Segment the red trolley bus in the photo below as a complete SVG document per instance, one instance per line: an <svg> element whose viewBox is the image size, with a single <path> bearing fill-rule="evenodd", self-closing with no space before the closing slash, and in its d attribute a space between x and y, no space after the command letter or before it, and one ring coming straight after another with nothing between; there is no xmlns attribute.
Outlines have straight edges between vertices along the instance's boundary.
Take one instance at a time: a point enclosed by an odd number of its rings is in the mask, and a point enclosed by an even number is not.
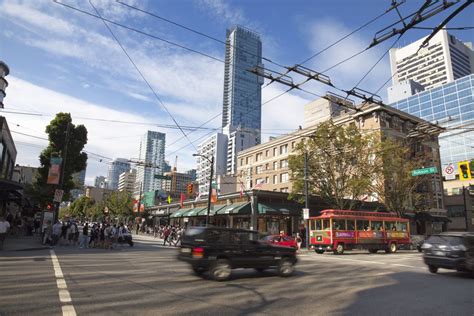
<svg viewBox="0 0 474 316"><path fill-rule="evenodd" d="M394 213L365 212L344 210L323 210L320 216L309 218L310 241L310 245L313 246L316 252L321 254L327 251L332 251L336 254L341 254L346 250L357 249L368 249L370 253L375 253L379 250L385 250L386 253L395 253L401 245L410 245L410 240L409 223L407 219L400 218Z"/></svg>

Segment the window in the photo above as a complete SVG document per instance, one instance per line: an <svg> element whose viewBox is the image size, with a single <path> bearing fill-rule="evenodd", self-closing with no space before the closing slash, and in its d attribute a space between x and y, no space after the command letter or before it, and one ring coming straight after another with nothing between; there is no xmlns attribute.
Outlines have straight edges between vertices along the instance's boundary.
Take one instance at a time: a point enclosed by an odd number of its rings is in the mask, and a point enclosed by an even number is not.
<svg viewBox="0 0 474 316"><path fill-rule="evenodd" d="M284 173L280 175L280 182L283 183L287 183L289 178L288 175L288 173Z"/></svg>
<svg viewBox="0 0 474 316"><path fill-rule="evenodd" d="M294 149L295 147L295 143L297 142L293 141L291 144L291 148Z"/></svg>
<svg viewBox="0 0 474 316"><path fill-rule="evenodd" d="M333 229L336 230L346 230L346 225L345 220L340 219L337 219L333 220Z"/></svg>
<svg viewBox="0 0 474 316"><path fill-rule="evenodd" d="M266 150L265 153L265 157L268 157L269 155L269 150Z"/></svg>
<svg viewBox="0 0 474 316"><path fill-rule="evenodd" d="M249 157L246 157L246 163L248 166L249 162Z"/></svg>
<svg viewBox="0 0 474 316"><path fill-rule="evenodd" d="M280 155L287 154L288 152L288 146L287 144L285 145L280 146Z"/></svg>
<svg viewBox="0 0 474 316"><path fill-rule="evenodd" d="M274 157L277 156L277 148L275 148L277 147L273 148L273 155Z"/></svg>
<svg viewBox="0 0 474 316"><path fill-rule="evenodd" d="M283 187L285 188L282 188L281 187L280 192L287 193L288 191L288 187Z"/></svg>
<svg viewBox="0 0 474 316"><path fill-rule="evenodd" d="M362 231L367 230L369 226L369 222L365 220L357 220L356 225L357 223L357 229L358 231Z"/></svg>
<svg viewBox="0 0 474 316"><path fill-rule="evenodd" d="M285 160L281 160L280 163L280 168L288 168L288 161L286 158Z"/></svg>
<svg viewBox="0 0 474 316"><path fill-rule="evenodd" d="M269 170L270 166L268 163L266 164L265 165L265 170Z"/></svg>
<svg viewBox="0 0 474 316"><path fill-rule="evenodd" d="M378 231L379 231L383 230L383 226L382 221L371 221L371 230Z"/></svg>
<svg viewBox="0 0 474 316"><path fill-rule="evenodd" d="M240 160L240 166L243 166L244 161L242 157Z"/></svg>
<svg viewBox="0 0 474 316"><path fill-rule="evenodd" d="M258 153L257 155L256 153L256 162L260 161L261 159L262 161L262 153Z"/></svg>
<svg viewBox="0 0 474 316"><path fill-rule="evenodd" d="M256 169L256 174L259 174L263 172L263 166L261 165L259 166L257 166Z"/></svg>
<svg viewBox="0 0 474 316"><path fill-rule="evenodd" d="M256 180L256 184L264 184L265 182L266 181L262 178L257 178Z"/></svg>
<svg viewBox="0 0 474 316"><path fill-rule="evenodd" d="M273 184L277 184L278 183L278 179L277 175L274 175L273 178Z"/></svg>
<svg viewBox="0 0 474 316"><path fill-rule="evenodd" d="M322 219L323 228L322 226L323 230L329 230L331 229L330 224L330 223L329 219L324 219L323 221Z"/></svg>
<svg viewBox="0 0 474 316"><path fill-rule="evenodd" d="M355 230L355 221L353 220L347 220L347 230Z"/></svg>
<svg viewBox="0 0 474 316"><path fill-rule="evenodd" d="M273 162L273 170L278 170L278 162Z"/></svg>
<svg viewBox="0 0 474 316"><path fill-rule="evenodd" d="M265 183L268 184L269 184L269 177L266 177L265 179Z"/></svg>

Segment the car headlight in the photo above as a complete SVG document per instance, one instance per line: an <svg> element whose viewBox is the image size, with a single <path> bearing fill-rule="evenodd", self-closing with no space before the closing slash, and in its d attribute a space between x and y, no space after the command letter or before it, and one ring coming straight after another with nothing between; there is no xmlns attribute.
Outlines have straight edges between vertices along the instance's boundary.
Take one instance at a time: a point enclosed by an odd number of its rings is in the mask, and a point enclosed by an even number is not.
<svg viewBox="0 0 474 316"><path fill-rule="evenodd" d="M426 242L422 244L421 249L427 249L432 248L432 245L430 243L426 243Z"/></svg>
<svg viewBox="0 0 474 316"><path fill-rule="evenodd" d="M456 246L451 246L451 250L456 251L465 251L468 249L463 245L454 245Z"/></svg>

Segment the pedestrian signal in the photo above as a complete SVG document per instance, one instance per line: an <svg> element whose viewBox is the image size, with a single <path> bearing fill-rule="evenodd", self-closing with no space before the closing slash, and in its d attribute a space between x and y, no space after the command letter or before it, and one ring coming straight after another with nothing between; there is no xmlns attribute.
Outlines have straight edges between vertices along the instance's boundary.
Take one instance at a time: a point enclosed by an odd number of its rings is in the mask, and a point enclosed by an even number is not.
<svg viewBox="0 0 474 316"><path fill-rule="evenodd" d="M468 161L463 161L465 162L460 162L458 163L459 171L459 179L462 180L470 180L472 179L470 167L470 162Z"/></svg>

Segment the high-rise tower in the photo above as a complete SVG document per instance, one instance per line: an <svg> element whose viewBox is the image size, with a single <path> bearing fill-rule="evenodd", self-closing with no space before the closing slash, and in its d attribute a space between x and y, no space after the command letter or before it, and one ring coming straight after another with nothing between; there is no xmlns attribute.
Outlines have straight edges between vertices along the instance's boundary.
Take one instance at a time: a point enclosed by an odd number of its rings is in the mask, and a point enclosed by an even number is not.
<svg viewBox="0 0 474 316"><path fill-rule="evenodd" d="M236 173L235 162L238 151L239 151L261 143L261 86L263 83L263 78L256 75L248 71L248 70L257 66L262 66L262 43L259 35L241 26L236 26L227 30L226 44L224 84L222 128L224 132L228 137L229 142L238 146L230 146L227 155L227 172L231 174ZM245 142L241 143L241 138L245 138Z"/></svg>
<svg viewBox="0 0 474 316"><path fill-rule="evenodd" d="M144 192L154 191L162 189L162 180L154 176L157 175L163 175L163 170L165 166L165 142L166 134L154 131L148 131L142 138L140 145L139 160L145 164L143 165L137 165L137 173L135 189L135 194L138 195L141 187L141 191Z"/></svg>
<svg viewBox="0 0 474 316"><path fill-rule="evenodd" d="M107 188L111 190L118 190L119 177L121 173L122 173L130 169L130 164L128 160L123 158L115 158L110 164L108 172L107 181L108 181Z"/></svg>

